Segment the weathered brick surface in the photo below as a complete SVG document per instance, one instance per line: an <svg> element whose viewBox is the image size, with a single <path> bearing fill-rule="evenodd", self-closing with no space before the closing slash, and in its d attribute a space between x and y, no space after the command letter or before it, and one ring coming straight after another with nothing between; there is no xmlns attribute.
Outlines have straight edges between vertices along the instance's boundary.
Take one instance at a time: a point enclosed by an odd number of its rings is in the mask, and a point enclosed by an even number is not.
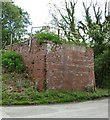
<svg viewBox="0 0 110 120"><path fill-rule="evenodd" d="M94 82L94 61L93 50L90 48L83 47L71 45L62 45L60 48L53 52L52 50L48 52L47 51L46 64L47 72L46 76L47 84L47 89L67 89L71 90L72 89L78 90L82 90L89 86L93 87L95 83ZM49 45L52 46L52 44Z"/></svg>
<svg viewBox="0 0 110 120"><path fill-rule="evenodd" d="M31 51L29 51L29 43L27 42L20 44L13 45L12 49L18 52L22 55L23 60L25 64L31 80L35 83L36 83L36 80L38 84L37 87L39 91L41 91L45 89L45 84L47 89L48 90L52 89L65 90L73 90L71 89L79 90L83 90L87 87L94 87L95 84L94 79L94 57L92 48L88 48L79 46L71 45L56 45L50 42L46 43L43 43L42 46L37 45L35 37L32 41L32 44ZM8 47L7 47L8 49L10 48Z"/></svg>

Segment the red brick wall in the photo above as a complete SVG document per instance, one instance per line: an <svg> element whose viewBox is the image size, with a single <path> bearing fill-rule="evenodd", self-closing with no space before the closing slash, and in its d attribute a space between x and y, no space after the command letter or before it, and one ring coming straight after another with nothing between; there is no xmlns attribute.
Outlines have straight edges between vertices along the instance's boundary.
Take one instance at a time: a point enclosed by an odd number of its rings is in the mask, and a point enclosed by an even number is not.
<svg viewBox="0 0 110 120"><path fill-rule="evenodd" d="M87 87L91 86L93 87L95 83L94 82L94 61L93 50L90 48L83 47L71 45L63 45L59 47L54 51L50 50L52 51L47 52L46 66L47 70L46 78L47 82L47 89L64 89L69 90L73 89L78 90L82 90L86 88ZM52 47L52 44L51 45Z"/></svg>
<svg viewBox="0 0 110 120"><path fill-rule="evenodd" d="M32 42L31 52L30 50L29 52L29 47L28 42L22 43L22 45L17 45L19 44L13 45L12 49L18 52L22 55L23 60L25 64L31 80L32 80L35 84L37 80L38 85L37 87L39 91L41 91L45 89L45 86L47 90L53 89L68 90L76 89L77 90L82 90L89 86L95 87L94 86L95 82L94 81L94 59L93 52L92 48L89 48L71 45L56 45L50 42L46 43L43 43L41 46L37 45L36 40L37 39L33 39Z"/></svg>

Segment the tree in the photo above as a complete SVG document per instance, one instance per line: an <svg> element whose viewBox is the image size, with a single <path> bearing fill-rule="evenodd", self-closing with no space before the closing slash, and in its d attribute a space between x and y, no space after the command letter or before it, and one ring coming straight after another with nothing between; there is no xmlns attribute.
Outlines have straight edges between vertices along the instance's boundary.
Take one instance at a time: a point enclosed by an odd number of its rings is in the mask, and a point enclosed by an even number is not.
<svg viewBox="0 0 110 120"><path fill-rule="evenodd" d="M97 3L89 6L89 7L86 7L85 3L83 1L83 5L85 12L85 22L79 21L78 30L80 35L83 40L83 42L89 41L87 42L89 42L91 47L91 44L94 48L95 56L99 55L99 54L103 53L103 51L105 48L106 42L110 41L109 40L108 38L107 40L107 34L110 29L110 24L107 20L106 22L106 18L103 22L102 19L102 11L100 7L99 7ZM90 6L91 8L92 6L92 11L93 9L95 19L92 19L91 17L90 10Z"/></svg>
<svg viewBox="0 0 110 120"><path fill-rule="evenodd" d="M5 2L3 3L2 4L2 19L1 17L2 25L2 45L6 44L6 45L10 44L11 34L13 38L13 42L17 42L17 37L19 41L23 35L26 34L27 31L26 28L29 24L30 26L29 16L30 15L19 7L14 4L15 3L10 2L10 3Z"/></svg>
<svg viewBox="0 0 110 120"><path fill-rule="evenodd" d="M86 38L87 38L87 41L88 39L90 43L90 47L92 45L94 50L95 62L94 60L95 68L95 75L96 83L97 87L108 87L108 86L110 75L109 70L110 72L110 40L108 36L108 34L110 30L110 22L105 19L106 20L102 21L102 11L100 7L99 7L97 3L92 5L93 6L86 7L84 2L83 4L85 12L85 22L79 21L79 25L78 27L80 31L83 31L83 35L81 32L79 32L81 37L85 40L84 42L86 42ZM93 9L95 19L92 19L90 13L90 7L92 7L92 11ZM105 10L106 12L106 8L105 6ZM86 37L85 39L85 35ZM106 15L105 16L106 18Z"/></svg>
<svg viewBox="0 0 110 120"><path fill-rule="evenodd" d="M55 4L54 7L57 12L52 13L52 24L53 24L58 27L63 29L64 33L68 40L71 40L75 42L76 43L78 42L79 44L86 43L88 44L88 42L90 46L94 46L94 49L96 53L97 51L96 55L103 52L103 43L104 45L107 39L107 34L110 28L110 24L106 20L102 22L102 11L98 3L95 3L95 4L91 2L89 6L87 7L83 1L83 5L85 14L85 17L83 21L81 20L79 20L78 25L75 21L75 9L77 2L71 0L67 1L65 0L65 7L64 5L63 9L58 8ZM59 19L55 13L59 14L61 19ZM93 13L91 16L90 9L94 12ZM106 8L105 6L105 10L106 12ZM94 20L93 18L94 15Z"/></svg>
<svg viewBox="0 0 110 120"><path fill-rule="evenodd" d="M79 38L76 27L75 20L75 15L74 17L75 11L75 7L77 2L73 1L75 0L71 1L68 1L68 2L65 0L64 9L60 9L54 4L55 11L56 9L58 14L59 13L61 19L59 21L59 19L54 12L53 14L52 12L52 19L53 17L52 22L53 20L52 24L62 29L65 35L69 41L73 40L71 41L76 41L78 38L79 40Z"/></svg>
<svg viewBox="0 0 110 120"><path fill-rule="evenodd" d="M109 87L110 89L110 44L107 44L106 47L106 49L104 50L102 54L96 56L95 61L95 71L96 85L99 87L103 87L101 88L107 87L105 88Z"/></svg>

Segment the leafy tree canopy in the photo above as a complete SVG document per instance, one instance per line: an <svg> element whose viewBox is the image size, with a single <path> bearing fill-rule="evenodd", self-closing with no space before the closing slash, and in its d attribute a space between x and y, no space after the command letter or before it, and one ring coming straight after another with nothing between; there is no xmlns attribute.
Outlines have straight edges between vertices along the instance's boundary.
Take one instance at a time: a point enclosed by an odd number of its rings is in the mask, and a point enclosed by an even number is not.
<svg viewBox="0 0 110 120"><path fill-rule="evenodd" d="M1 17L2 23L2 45L6 44L6 45L10 44L11 34L13 38L13 42L17 42L17 37L20 40L23 35L26 34L27 31L26 28L29 24L30 26L29 15L29 14L19 7L14 4L15 3L9 2L11 3L7 2L4 2L2 5L2 19Z"/></svg>

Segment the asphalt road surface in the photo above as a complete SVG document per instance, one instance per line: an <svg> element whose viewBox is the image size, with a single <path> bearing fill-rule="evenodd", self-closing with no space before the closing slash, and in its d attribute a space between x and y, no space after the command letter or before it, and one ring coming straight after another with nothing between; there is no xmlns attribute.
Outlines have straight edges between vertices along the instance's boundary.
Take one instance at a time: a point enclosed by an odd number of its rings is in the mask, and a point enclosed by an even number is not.
<svg viewBox="0 0 110 120"><path fill-rule="evenodd" d="M53 105L46 105L30 106L16 106L2 107L2 118L108 118L108 99L103 99L101 100L97 100L84 102L76 103L59 104Z"/></svg>

